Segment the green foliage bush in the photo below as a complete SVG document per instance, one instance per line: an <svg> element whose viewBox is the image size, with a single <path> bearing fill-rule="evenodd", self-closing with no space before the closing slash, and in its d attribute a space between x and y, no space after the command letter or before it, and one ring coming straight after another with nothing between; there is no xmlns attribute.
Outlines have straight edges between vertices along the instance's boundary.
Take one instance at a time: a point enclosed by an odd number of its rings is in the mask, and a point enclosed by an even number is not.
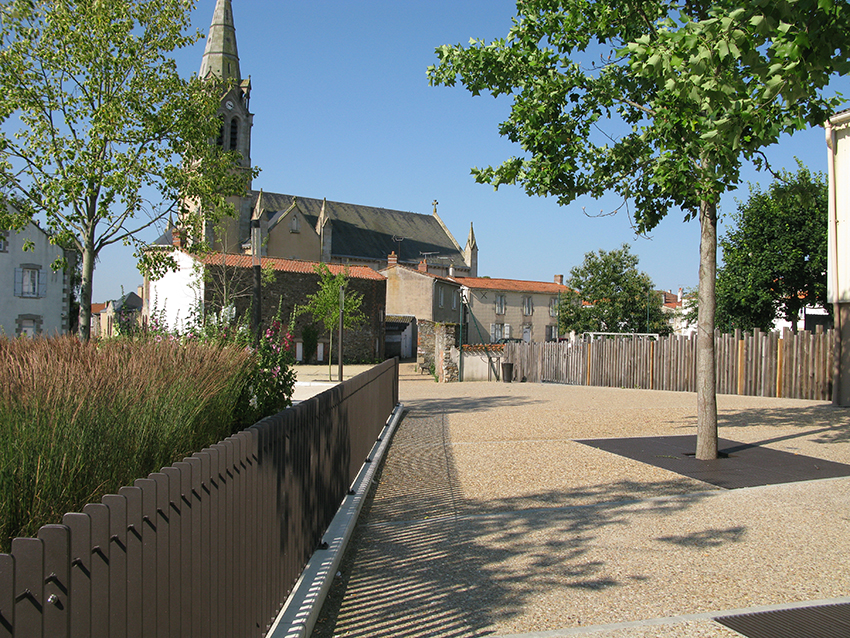
<svg viewBox="0 0 850 638"><path fill-rule="evenodd" d="M41 525L60 522L63 513L76 510L149 474L289 406L295 382L291 334L278 318L257 338L243 322L208 321L183 334L169 333L155 317L146 329L113 339L85 343L71 336L43 339L0 339L0 551L8 552L14 536L34 536Z"/></svg>
<svg viewBox="0 0 850 638"><path fill-rule="evenodd" d="M0 547L8 552L13 536L33 536L41 525L58 522L66 511L79 511L83 506L189 454L230 435L236 406L254 362L254 354L242 348L167 340L114 340L84 343L71 336L45 339L0 339Z"/></svg>

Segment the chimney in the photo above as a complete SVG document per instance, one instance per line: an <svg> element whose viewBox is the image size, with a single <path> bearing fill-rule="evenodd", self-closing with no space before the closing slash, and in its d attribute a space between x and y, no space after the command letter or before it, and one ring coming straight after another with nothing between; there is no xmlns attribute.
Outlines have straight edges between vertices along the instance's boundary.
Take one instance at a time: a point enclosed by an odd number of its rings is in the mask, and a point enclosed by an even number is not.
<svg viewBox="0 0 850 638"><path fill-rule="evenodd" d="M564 276L565 275L561 274L559 275L555 275L554 278L554 283L555 283L559 285L564 285Z"/></svg>
<svg viewBox="0 0 850 638"><path fill-rule="evenodd" d="M451 279L452 278L455 276L454 264L452 263L450 263L449 267L449 271L448 275Z"/></svg>
<svg viewBox="0 0 850 638"><path fill-rule="evenodd" d="M682 302L683 300L683 288L680 287L678 290L678 296L677 300L678 302Z"/></svg>
<svg viewBox="0 0 850 638"><path fill-rule="evenodd" d="M393 250L388 257L387 263L388 267L394 266L398 264L398 259L396 254Z"/></svg>
<svg viewBox="0 0 850 638"><path fill-rule="evenodd" d="M423 259L418 265L418 271L425 273L429 272L428 271L427 264L425 259Z"/></svg>

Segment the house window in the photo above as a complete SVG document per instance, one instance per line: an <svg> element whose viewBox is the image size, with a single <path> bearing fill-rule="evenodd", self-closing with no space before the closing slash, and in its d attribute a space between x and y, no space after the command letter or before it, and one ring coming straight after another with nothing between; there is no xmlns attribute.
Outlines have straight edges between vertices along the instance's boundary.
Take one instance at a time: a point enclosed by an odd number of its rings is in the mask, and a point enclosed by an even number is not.
<svg viewBox="0 0 850 638"><path fill-rule="evenodd" d="M558 297L554 297L550 299L549 307L549 311L550 317L558 317Z"/></svg>
<svg viewBox="0 0 850 638"><path fill-rule="evenodd" d="M439 307L442 308L444 307L444 288L440 287L439 290Z"/></svg>
<svg viewBox="0 0 850 638"><path fill-rule="evenodd" d="M506 295L495 295L495 312L497 315L501 315L505 314L506 310Z"/></svg>
<svg viewBox="0 0 850 638"><path fill-rule="evenodd" d="M300 225L299 220L297 215L293 213L290 223L290 233L300 233Z"/></svg>
<svg viewBox="0 0 850 638"><path fill-rule="evenodd" d="M0 252L8 252L8 231L0 231Z"/></svg>
<svg viewBox="0 0 850 638"><path fill-rule="evenodd" d="M546 341L556 341L558 337L557 325L546 325L546 335L545 337Z"/></svg>
<svg viewBox="0 0 850 638"><path fill-rule="evenodd" d="M533 302L531 296L524 296L522 299L522 303L523 315L528 316L533 315Z"/></svg>
<svg viewBox="0 0 850 638"><path fill-rule="evenodd" d="M458 292L454 291L452 294L452 308L453 310L457 309L458 296Z"/></svg>
<svg viewBox="0 0 850 638"><path fill-rule="evenodd" d="M503 338L504 330L504 324L500 323L494 323L490 325L491 338L491 342L495 342Z"/></svg>
<svg viewBox="0 0 850 638"><path fill-rule="evenodd" d="M16 320L16 336L22 336L33 337L42 332L43 317L36 315L26 314L28 315L19 315Z"/></svg>
<svg viewBox="0 0 850 638"><path fill-rule="evenodd" d="M46 296L46 278L41 275L40 265L25 265L15 269L15 296L29 298L37 298Z"/></svg>

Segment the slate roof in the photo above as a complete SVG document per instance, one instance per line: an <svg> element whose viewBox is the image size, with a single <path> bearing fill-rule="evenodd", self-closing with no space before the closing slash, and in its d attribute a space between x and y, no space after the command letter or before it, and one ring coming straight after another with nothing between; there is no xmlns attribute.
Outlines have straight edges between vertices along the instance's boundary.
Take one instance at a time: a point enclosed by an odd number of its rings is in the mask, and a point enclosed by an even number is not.
<svg viewBox="0 0 850 638"><path fill-rule="evenodd" d="M418 263L425 253L433 253L432 258L449 258L439 260L458 265L465 264L463 252L452 236L444 228L436 216L376 207L328 201L325 204L325 214L332 223L331 254L335 257L352 257L385 261L390 253L395 251L403 262ZM298 208L310 224L316 227L322 210L323 200L268 192L263 191L263 208L268 216L270 225L276 223L275 217L287 211L295 200ZM251 207L255 206L259 191L251 191ZM401 242L394 241L393 237L403 238Z"/></svg>
<svg viewBox="0 0 850 638"><path fill-rule="evenodd" d="M552 282L544 282L507 279L487 278L455 277L454 280L458 283L473 289L481 289L512 292L520 292L544 294L556 294L568 292L570 289L566 286Z"/></svg>
<svg viewBox="0 0 850 638"><path fill-rule="evenodd" d="M307 274L315 274L314 268L319 262L268 257L261 257L261 268L271 268L276 271ZM239 254L233 254L212 253L197 259L203 263L213 266L221 266L224 257L224 265L228 267L253 268L253 259L251 255ZM370 268L365 266L338 264L324 264L329 267L330 272L335 275L347 271L348 278L382 281L386 279L383 275Z"/></svg>

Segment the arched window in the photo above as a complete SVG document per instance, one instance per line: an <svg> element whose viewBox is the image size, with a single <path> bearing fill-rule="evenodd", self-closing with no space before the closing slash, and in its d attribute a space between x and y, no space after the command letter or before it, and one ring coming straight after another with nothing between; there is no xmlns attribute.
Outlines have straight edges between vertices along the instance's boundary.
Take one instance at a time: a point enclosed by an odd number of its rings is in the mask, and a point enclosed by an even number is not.
<svg viewBox="0 0 850 638"><path fill-rule="evenodd" d="M233 118L230 123L230 141L229 150L236 150L237 146L238 134L238 123L237 118Z"/></svg>
<svg viewBox="0 0 850 638"><path fill-rule="evenodd" d="M216 145L220 147L223 145L224 133L224 122L223 118L218 118L220 119L220 123L218 136L216 141Z"/></svg>

